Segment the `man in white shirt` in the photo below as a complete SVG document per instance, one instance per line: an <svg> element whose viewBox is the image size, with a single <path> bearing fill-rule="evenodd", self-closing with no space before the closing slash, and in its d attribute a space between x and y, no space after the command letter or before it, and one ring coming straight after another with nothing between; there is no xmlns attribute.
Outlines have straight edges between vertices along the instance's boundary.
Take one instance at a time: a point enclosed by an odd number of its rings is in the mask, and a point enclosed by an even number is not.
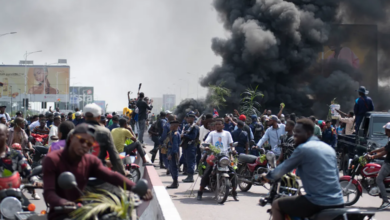
<svg viewBox="0 0 390 220"><path fill-rule="evenodd" d="M341 111L336 109L336 111L340 114L339 117L339 121L345 123L346 125L345 130L345 134L348 135L352 135L354 131L354 123L355 119L354 114L351 110L347 116L347 114ZM342 116L343 114L344 118L340 116Z"/></svg>
<svg viewBox="0 0 390 220"><path fill-rule="evenodd" d="M50 129L49 136L48 135L49 139L48 145L51 146L51 143L56 142L51 139L56 138L57 138L58 141L58 127L61 123L61 117L60 115L56 115L55 117L54 115L54 119L53 124Z"/></svg>
<svg viewBox="0 0 390 220"><path fill-rule="evenodd" d="M213 145L216 147L221 149L221 153L227 153L229 149L229 147L232 147L233 141L230 132L223 130L224 126L224 123L222 119L217 119L215 122L215 127L216 131L214 131L210 132L205 142Z"/></svg>
<svg viewBox="0 0 390 220"><path fill-rule="evenodd" d="M3 116L6 120L7 124L8 123L12 120L11 119L8 113L5 112L6 106L4 105L2 106L0 106L0 116Z"/></svg>
<svg viewBox="0 0 390 220"><path fill-rule="evenodd" d="M263 136L260 140L257 145L257 148L261 148L267 140L270 144L272 151L276 154L274 155L279 156L281 152L281 150L279 146L281 142L281 141L280 137L285 134L285 125L283 124L278 124L278 120L277 116L273 115L270 118L269 123L270 127L268 128Z"/></svg>
<svg viewBox="0 0 390 220"><path fill-rule="evenodd" d="M225 152L226 153L227 153L229 148L233 149L234 150L232 137L230 133L230 132L223 130L224 126L224 120L221 118L219 118L215 120L215 131L210 132L206 139L205 143L209 143L221 149L221 153ZM197 200L202 200L203 191L208 184L209 182L210 175L212 171L212 167L208 165L202 177L199 192L198 190ZM236 189L236 187L232 187L232 195L235 200L238 201ZM235 185L234 181L232 184Z"/></svg>
<svg viewBox="0 0 390 220"><path fill-rule="evenodd" d="M36 121L30 124L30 127L29 125L31 132L35 127L40 126L40 120L43 118L45 118L45 115L43 114L41 114L37 117L40 118Z"/></svg>

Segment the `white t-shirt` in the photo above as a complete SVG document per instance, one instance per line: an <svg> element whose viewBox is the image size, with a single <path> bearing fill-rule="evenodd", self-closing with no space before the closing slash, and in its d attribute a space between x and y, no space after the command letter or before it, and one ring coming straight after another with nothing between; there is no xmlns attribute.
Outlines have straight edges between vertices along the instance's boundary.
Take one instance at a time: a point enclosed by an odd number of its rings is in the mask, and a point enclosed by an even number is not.
<svg viewBox="0 0 390 220"><path fill-rule="evenodd" d="M49 147L53 141L51 140L51 136L58 136L58 127L53 124L50 129L49 136L48 135L49 139L48 143Z"/></svg>
<svg viewBox="0 0 390 220"><path fill-rule="evenodd" d="M206 135L206 133L207 135L210 131L207 129L202 125L199 130L199 139L200 143L202 143Z"/></svg>
<svg viewBox="0 0 390 220"><path fill-rule="evenodd" d="M218 148L220 148L222 153L227 153L229 148L230 148L230 144L234 143L233 142L230 132L224 130L221 132L213 131L209 133L209 134L205 142L213 145Z"/></svg>

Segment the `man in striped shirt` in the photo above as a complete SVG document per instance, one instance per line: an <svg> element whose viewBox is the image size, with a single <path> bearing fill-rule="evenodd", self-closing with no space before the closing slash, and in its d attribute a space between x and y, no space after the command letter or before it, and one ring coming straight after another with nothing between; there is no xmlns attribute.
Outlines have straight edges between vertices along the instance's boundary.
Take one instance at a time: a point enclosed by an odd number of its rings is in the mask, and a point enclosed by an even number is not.
<svg viewBox="0 0 390 220"><path fill-rule="evenodd" d="M277 166L278 165L290 157L294 150L296 146L295 145L293 133L293 130L295 126L295 122L291 120L288 120L286 123L285 131L286 133L280 137L281 142L280 140L281 153L279 158L277 162Z"/></svg>

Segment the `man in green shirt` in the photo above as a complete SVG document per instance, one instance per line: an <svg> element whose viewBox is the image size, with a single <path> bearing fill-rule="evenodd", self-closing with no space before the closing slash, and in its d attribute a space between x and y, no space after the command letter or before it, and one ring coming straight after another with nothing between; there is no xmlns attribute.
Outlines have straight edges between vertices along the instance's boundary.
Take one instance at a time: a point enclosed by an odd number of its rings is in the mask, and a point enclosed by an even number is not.
<svg viewBox="0 0 390 220"><path fill-rule="evenodd" d="M316 122L316 120L315 116L310 116L310 118L313 122L315 124L314 133L315 134L312 134L320 139L322 139L322 133L321 129Z"/></svg>
<svg viewBox="0 0 390 220"><path fill-rule="evenodd" d="M151 165L146 159L144 150L143 150L141 145L133 135L127 127L127 123L126 119L122 118L120 119L119 120L119 126L121 127L113 129L111 132L113 138L114 144L119 153L125 152L126 154L127 155L131 153L136 148L141 157L144 165ZM130 139L134 142L132 144L125 146L126 139Z"/></svg>

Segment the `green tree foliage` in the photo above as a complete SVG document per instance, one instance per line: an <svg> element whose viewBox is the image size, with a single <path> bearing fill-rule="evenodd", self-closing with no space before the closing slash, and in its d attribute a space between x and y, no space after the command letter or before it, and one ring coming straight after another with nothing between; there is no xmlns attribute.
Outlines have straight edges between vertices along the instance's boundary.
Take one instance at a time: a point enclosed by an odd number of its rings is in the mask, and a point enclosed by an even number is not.
<svg viewBox="0 0 390 220"><path fill-rule="evenodd" d="M258 87L257 85L255 89L254 89L250 87L246 89L247 90L240 95L244 98L242 98L241 103L240 112L248 117L254 114L259 115L260 115L259 109L261 105L260 104L256 99L259 97L263 97L264 96L259 90L258 92Z"/></svg>
<svg viewBox="0 0 390 220"><path fill-rule="evenodd" d="M219 108L221 106L226 106L226 101L225 97L229 97L231 93L231 90L225 87L223 87L224 81L223 81L216 85L210 85L209 83L209 89L211 90L210 101L210 105L213 107Z"/></svg>

